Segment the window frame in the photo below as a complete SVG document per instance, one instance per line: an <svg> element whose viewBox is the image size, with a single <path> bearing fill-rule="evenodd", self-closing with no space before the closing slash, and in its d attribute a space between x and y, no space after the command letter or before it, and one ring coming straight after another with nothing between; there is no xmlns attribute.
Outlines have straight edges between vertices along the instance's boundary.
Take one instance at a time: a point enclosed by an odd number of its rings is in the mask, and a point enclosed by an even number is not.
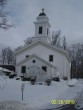
<svg viewBox="0 0 83 110"><path fill-rule="evenodd" d="M26 73L26 66L21 66L21 73Z"/></svg>
<svg viewBox="0 0 83 110"><path fill-rule="evenodd" d="M43 27L41 26L39 26L39 34L42 34L43 32Z"/></svg>
<svg viewBox="0 0 83 110"><path fill-rule="evenodd" d="M54 58L53 55L49 55L49 61L52 62L53 62Z"/></svg>
<svg viewBox="0 0 83 110"><path fill-rule="evenodd" d="M47 27L47 36L49 33L48 34L49 30Z"/></svg>
<svg viewBox="0 0 83 110"><path fill-rule="evenodd" d="M30 57L28 56L30 55L26 55L26 58Z"/></svg>
<svg viewBox="0 0 83 110"><path fill-rule="evenodd" d="M42 66L42 71L43 69L46 73L47 71L47 66Z"/></svg>
<svg viewBox="0 0 83 110"><path fill-rule="evenodd" d="M32 63L36 63L36 60L34 59L33 58Z"/></svg>

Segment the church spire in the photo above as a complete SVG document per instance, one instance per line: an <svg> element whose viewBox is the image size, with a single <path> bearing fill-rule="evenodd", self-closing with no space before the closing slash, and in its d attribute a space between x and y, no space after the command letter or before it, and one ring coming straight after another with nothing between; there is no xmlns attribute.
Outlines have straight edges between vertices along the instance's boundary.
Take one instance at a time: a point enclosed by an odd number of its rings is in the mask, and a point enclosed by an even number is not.
<svg viewBox="0 0 83 110"><path fill-rule="evenodd" d="M50 35L50 26L49 19L46 15L43 8L42 8L40 13L38 17L36 18L37 20L38 21L34 22L35 26L35 37L41 38L42 39L43 38L48 39Z"/></svg>

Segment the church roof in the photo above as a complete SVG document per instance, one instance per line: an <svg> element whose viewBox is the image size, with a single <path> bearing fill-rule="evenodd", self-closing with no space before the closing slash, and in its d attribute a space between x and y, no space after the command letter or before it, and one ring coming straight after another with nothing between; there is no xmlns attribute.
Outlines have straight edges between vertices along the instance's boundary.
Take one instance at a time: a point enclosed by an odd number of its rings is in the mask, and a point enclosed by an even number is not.
<svg viewBox="0 0 83 110"><path fill-rule="evenodd" d="M39 16L45 16L47 15L43 12L44 13L40 13Z"/></svg>
<svg viewBox="0 0 83 110"><path fill-rule="evenodd" d="M26 46L16 52L15 55L18 55L25 51L27 51L25 50L39 43L41 43L47 46L55 51L55 50L60 53L64 54L70 63L70 59L68 55L67 51L64 50L55 46L53 46L50 44L46 42L39 40L38 40L34 42L29 45Z"/></svg>

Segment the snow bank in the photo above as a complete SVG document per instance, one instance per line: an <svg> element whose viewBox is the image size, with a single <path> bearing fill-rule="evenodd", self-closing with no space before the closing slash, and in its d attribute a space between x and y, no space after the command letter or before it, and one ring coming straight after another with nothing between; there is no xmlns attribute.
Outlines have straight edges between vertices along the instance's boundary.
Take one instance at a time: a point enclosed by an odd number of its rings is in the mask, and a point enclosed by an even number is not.
<svg viewBox="0 0 83 110"><path fill-rule="evenodd" d="M20 102L28 104L27 105L27 107L32 108L40 107L40 106L50 103L52 106L51 101L51 100L55 99L62 93L68 89L68 87L65 83L61 82L52 82L52 85L51 86L43 85L38 85L40 84L35 85L31 85L30 82L26 81L24 82L20 81L20 80L11 79L7 78L6 81L7 79L7 84L4 89L1 89L0 87L0 102L5 101L15 100ZM22 102L22 95L21 86L23 82L25 85L24 92L23 91L24 95L24 99Z"/></svg>
<svg viewBox="0 0 83 110"><path fill-rule="evenodd" d="M0 110L23 110L24 109L24 105L22 103L15 100L11 100L9 101L4 101L0 103Z"/></svg>
<svg viewBox="0 0 83 110"><path fill-rule="evenodd" d="M75 86L78 80L76 79L71 79L68 81L68 85L73 87L74 86Z"/></svg>
<svg viewBox="0 0 83 110"><path fill-rule="evenodd" d="M72 81L72 84L76 84L76 86L71 88L67 85L67 82L62 80L59 82L55 82L54 80L50 86L44 85L35 84L37 85L31 85L31 83L27 81L23 82L19 80L11 79L7 78L6 81L7 79L7 84L4 89L1 89L0 87L0 101L2 104L2 100L6 105L7 103L7 102L11 104L10 102L13 101L12 104L13 106L13 103L17 106L18 109L20 104L23 106L22 107L26 108L26 109L27 110L27 108L29 109L35 110L39 109L38 110L42 108L43 109L52 108L60 106L63 106L61 105L55 105L51 104L51 101L54 100L62 100L60 99L64 100L73 99L77 96L78 92L79 89L79 93L80 92L83 85L79 86L79 83L77 86L77 80L73 79L74 80L70 80L70 84ZM23 102L22 99L22 94L21 87L22 83L26 84L25 85L25 86L23 94L24 94L23 97ZM18 103L18 105L15 104L16 103L15 101L19 102ZM23 104L24 104L26 105L24 107Z"/></svg>

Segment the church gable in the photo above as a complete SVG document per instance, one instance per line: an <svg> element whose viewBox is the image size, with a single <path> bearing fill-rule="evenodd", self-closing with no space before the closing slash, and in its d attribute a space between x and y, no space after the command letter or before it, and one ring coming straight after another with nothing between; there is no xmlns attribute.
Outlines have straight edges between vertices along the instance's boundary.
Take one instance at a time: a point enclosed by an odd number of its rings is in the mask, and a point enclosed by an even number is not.
<svg viewBox="0 0 83 110"><path fill-rule="evenodd" d="M37 54L35 52L40 51L40 54L42 50L43 50L44 53L44 50L43 49L45 49L45 51L49 52L48 51L51 51L53 53L53 51L56 52L58 54L64 55L68 60L69 61L69 58L66 52L67 52L61 49L58 48L56 47L51 45L51 44L48 44L49 43L43 42L43 41L40 41L41 40L32 43L32 44L26 46L27 46L20 50L16 53L16 56L20 56L24 54L27 55L29 51L30 52L29 54L32 55L32 54ZM40 51L41 50L41 51ZM31 52L32 51L32 52Z"/></svg>
<svg viewBox="0 0 83 110"><path fill-rule="evenodd" d="M35 47L35 46L42 45L50 49L54 49L53 50L58 52L62 54L65 54L66 52L66 51L55 46L53 46L50 44L43 41L38 40L38 41L31 43L33 44L28 45L25 47L16 52L16 55L18 55L26 51L29 51L27 50Z"/></svg>
<svg viewBox="0 0 83 110"><path fill-rule="evenodd" d="M46 61L38 56L34 54L32 55L26 59L23 60L16 65L18 69L18 70L21 74L24 73L24 75L30 77L30 76L34 76L38 77L40 74L45 76L45 75L49 76L50 79L52 69L56 69L56 67L55 67L50 63ZM24 69L25 66L25 71Z"/></svg>

